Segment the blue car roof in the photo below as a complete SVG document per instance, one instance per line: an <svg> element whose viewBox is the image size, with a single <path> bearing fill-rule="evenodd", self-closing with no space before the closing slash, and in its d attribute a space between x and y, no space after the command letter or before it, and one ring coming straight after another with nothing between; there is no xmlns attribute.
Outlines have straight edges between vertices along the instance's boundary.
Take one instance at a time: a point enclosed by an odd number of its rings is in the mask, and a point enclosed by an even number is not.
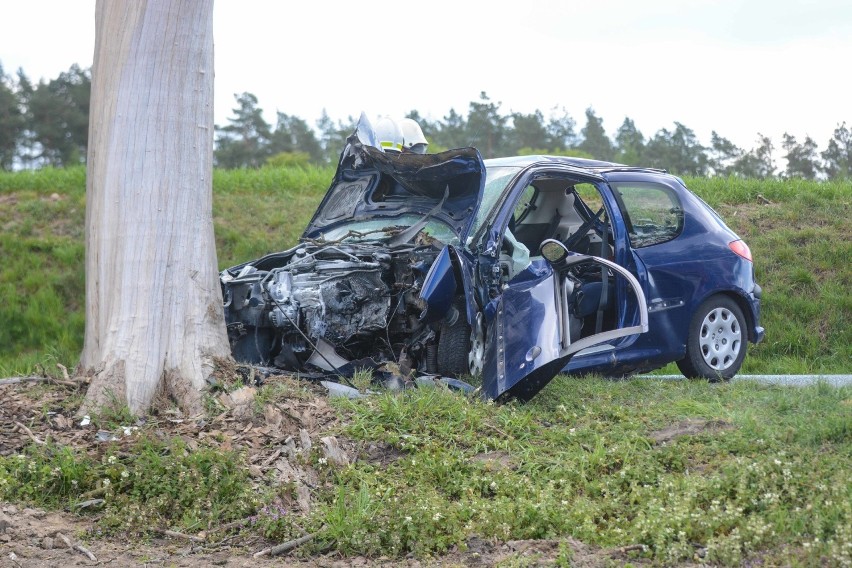
<svg viewBox="0 0 852 568"><path fill-rule="evenodd" d="M507 166L526 167L538 164L543 165L561 165L590 170L596 174L620 171L642 171L658 173L667 173L663 169L639 167L612 162L577 157L542 155L526 155L522 156L504 157L484 160L486 168Z"/></svg>

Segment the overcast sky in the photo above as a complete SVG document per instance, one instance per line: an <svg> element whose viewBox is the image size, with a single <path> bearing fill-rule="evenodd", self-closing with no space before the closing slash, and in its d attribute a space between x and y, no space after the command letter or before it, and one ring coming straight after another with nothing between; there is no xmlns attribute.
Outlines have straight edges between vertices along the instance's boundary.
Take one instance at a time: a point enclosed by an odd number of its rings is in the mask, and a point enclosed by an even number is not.
<svg viewBox="0 0 852 568"><path fill-rule="evenodd" d="M809 134L823 150L838 122L852 123L852 95L849 88L852 53L852 0L694 0L500 1L289 2L250 0L216 0L214 12L216 124L225 124L235 104L233 93L250 91L258 97L267 121L274 124L276 109L314 123L324 108L333 119L384 114L401 116L412 108L433 119L440 119L452 108L466 116L468 104L484 90L506 113L565 108L582 128L585 108L593 107L611 136L627 115L647 137L677 121L693 129L702 143L709 144L712 129L747 149L754 146L758 132L771 136L780 154L781 136L786 130L802 141ZM32 80L54 78L73 64L90 67L94 54L94 0L0 0L0 62L9 75L21 67Z"/></svg>

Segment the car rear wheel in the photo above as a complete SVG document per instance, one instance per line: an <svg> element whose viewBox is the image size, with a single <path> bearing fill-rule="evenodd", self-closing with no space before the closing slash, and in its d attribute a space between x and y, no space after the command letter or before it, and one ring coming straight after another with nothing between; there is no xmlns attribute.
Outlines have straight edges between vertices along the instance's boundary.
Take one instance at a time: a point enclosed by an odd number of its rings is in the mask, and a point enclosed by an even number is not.
<svg viewBox="0 0 852 568"><path fill-rule="evenodd" d="M747 332L745 327L746 321L742 311L733 299L723 295L716 295L704 301L694 313L689 329L686 354L684 358L677 362L678 368L686 377L704 379L714 382L733 378L740 369L747 350Z"/></svg>

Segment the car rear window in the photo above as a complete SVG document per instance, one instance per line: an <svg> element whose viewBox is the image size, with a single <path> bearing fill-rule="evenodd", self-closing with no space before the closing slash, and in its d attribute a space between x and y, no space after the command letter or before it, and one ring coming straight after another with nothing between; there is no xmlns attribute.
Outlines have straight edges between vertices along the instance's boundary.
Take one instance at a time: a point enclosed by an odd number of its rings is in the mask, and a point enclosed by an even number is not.
<svg viewBox="0 0 852 568"><path fill-rule="evenodd" d="M612 184L624 216L632 247L637 248L651 246L672 240L682 232L684 220L683 208L680 199L672 189L665 186L652 183L640 183L623 182Z"/></svg>

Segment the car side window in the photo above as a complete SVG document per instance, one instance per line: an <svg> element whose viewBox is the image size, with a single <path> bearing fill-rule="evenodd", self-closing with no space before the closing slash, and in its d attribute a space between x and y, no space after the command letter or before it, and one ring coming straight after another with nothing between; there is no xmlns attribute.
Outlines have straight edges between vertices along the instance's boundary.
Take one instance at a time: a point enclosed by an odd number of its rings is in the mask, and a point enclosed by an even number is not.
<svg viewBox="0 0 852 568"><path fill-rule="evenodd" d="M591 183L579 183L574 186L575 192L590 210L594 213L598 211L603 205L603 204L599 190Z"/></svg>
<svg viewBox="0 0 852 568"><path fill-rule="evenodd" d="M526 217L534 203L537 192L536 188L532 185L528 185L523 192L513 211L513 216L516 222L521 222Z"/></svg>
<svg viewBox="0 0 852 568"><path fill-rule="evenodd" d="M683 229L684 215L680 200L673 190L665 186L649 183L620 183L613 186L626 221L629 237L634 248L640 248L662 243L673 239L679 235Z"/></svg>

